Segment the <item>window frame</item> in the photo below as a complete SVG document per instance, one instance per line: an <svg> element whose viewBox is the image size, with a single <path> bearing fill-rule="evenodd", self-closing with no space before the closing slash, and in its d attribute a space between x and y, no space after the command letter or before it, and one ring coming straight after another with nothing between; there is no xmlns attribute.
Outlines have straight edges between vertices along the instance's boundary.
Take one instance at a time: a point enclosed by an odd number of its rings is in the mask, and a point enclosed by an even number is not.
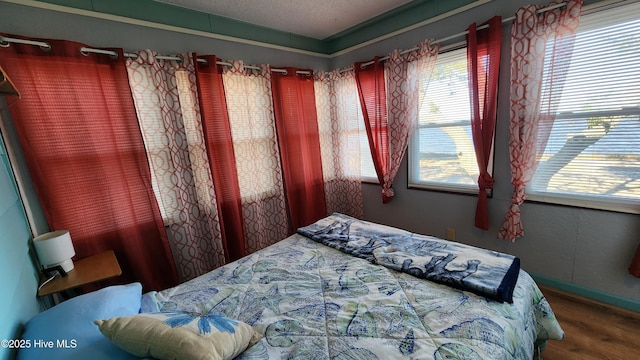
<svg viewBox="0 0 640 360"><path fill-rule="evenodd" d="M640 200L622 199L613 199L609 196L605 195L581 194L571 194L547 191L542 191L534 190L531 186L532 182L529 182L524 189L527 197L526 201L569 206L590 209L611 211L627 213L640 214ZM575 113L561 113L556 115L556 120L561 120L575 118L602 117L625 116L638 116L638 121L640 121L640 107L624 108L618 110L610 110Z"/></svg>
<svg viewBox="0 0 640 360"><path fill-rule="evenodd" d="M564 193L552 191L542 191L532 188L535 171L532 177L532 181L527 184L525 190L527 202L531 202L583 208L588 209L640 214L640 199L618 198L607 195L578 193ZM632 11L635 15L630 14L625 9L634 4L624 4L620 6L597 8L587 13L582 13L581 24L576 34L602 28L622 22L640 19L640 12ZM640 106L634 107L623 107L612 110L607 109L581 112L560 112L556 114L555 121L559 120L582 119L596 117L637 117L640 122ZM585 17L589 18L586 24L582 22Z"/></svg>
<svg viewBox="0 0 640 360"><path fill-rule="evenodd" d="M418 136L421 129L432 128L440 128L454 126L472 126L470 110L469 108L469 119L440 125L432 124L422 124L418 121L416 128L409 141L407 152L407 188L411 189L431 191L451 193L465 195L477 195L479 190L476 177L474 184L458 184L435 181L417 181L420 171L420 161ZM458 52L464 55L466 60L466 43L461 43L440 51L438 61L443 56L450 58L461 55L451 53ZM487 170L493 177L495 150L495 131ZM487 193L488 197L493 196L493 190L488 188ZM475 149L474 147L473 157L475 161ZM467 97L469 93L467 84ZM471 137L471 141L473 145L473 138ZM468 73L468 69L465 69Z"/></svg>

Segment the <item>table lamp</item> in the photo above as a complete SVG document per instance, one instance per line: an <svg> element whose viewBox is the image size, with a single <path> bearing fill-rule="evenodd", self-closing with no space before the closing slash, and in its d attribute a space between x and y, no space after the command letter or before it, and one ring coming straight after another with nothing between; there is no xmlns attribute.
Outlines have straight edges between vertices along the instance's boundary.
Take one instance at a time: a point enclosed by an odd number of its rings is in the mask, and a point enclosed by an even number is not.
<svg viewBox="0 0 640 360"><path fill-rule="evenodd" d="M71 259L76 253L68 230L59 230L40 235L33 239L33 243L37 254L41 264L45 270L51 268L59 266L67 273L75 268Z"/></svg>

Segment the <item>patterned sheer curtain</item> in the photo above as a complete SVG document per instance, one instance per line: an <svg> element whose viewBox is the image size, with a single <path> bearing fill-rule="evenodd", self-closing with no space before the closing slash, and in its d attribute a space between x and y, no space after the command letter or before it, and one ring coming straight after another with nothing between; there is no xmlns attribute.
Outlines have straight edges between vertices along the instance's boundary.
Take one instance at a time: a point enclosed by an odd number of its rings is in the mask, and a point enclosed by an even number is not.
<svg viewBox="0 0 640 360"><path fill-rule="evenodd" d="M511 179L514 190L512 201L503 225L498 234L499 238L513 240L524 235L520 214L520 206L526 198L525 187L534 174L538 159L544 150L555 116L558 104L550 100L561 98L557 94L561 93L573 48L574 36L578 26L583 0L567 0L565 6L541 13L540 9L547 6L539 6L531 5L518 9L512 29L511 40L511 82L510 99L511 109L509 133L510 138L509 147L511 166ZM548 47L554 48L550 59L545 57L545 52ZM556 5L560 2L552 2L548 6Z"/></svg>
<svg viewBox="0 0 640 360"><path fill-rule="evenodd" d="M493 146L497 109L497 96L502 35L502 22L500 16L495 16L485 23L489 27L478 31L475 22L468 28L467 43L467 59L469 78L469 86L471 109L471 119L472 135L479 172L478 182L479 188L475 219L475 226L484 230L488 230L487 191L493 189L494 180L489 173L489 167Z"/></svg>
<svg viewBox="0 0 640 360"><path fill-rule="evenodd" d="M387 75L387 97L389 144L389 165L388 172L384 176L383 194L387 188L390 196L394 195L391 185L398 171L407 148L409 139L413 134L418 124L419 114L437 57L440 45L434 44L433 40L426 40L418 45L417 49L403 56L399 50L394 50L389 56L389 60L384 64Z"/></svg>
<svg viewBox="0 0 640 360"><path fill-rule="evenodd" d="M77 257L82 258L108 250L114 250L124 273L116 281L141 281L146 291L163 289L177 284L178 278L162 219L151 184L151 176L129 86L123 49L109 49L115 56L81 52L86 45L67 41L43 40L51 45L47 50L32 45L14 44L0 48L0 66L9 72L22 97L11 109L25 157L50 228L55 230L66 229L70 231Z"/></svg>
<svg viewBox="0 0 640 360"><path fill-rule="evenodd" d="M327 210L329 214L337 212L359 218L363 218L363 204L361 178L359 124L364 121L359 106L354 70L344 71L335 70L331 72L315 72L315 82L316 106L318 118L323 172Z"/></svg>
<svg viewBox="0 0 640 360"><path fill-rule="evenodd" d="M405 57L398 50L394 50L389 56L388 60L383 66L379 58L374 59L373 65L364 67L361 62L354 65L359 94L376 173L382 186L382 197L384 204L392 200L394 196L392 184L407 148L408 141L417 126L419 110L439 51L439 44L433 45L431 39L420 43L416 50L411 52Z"/></svg>
<svg viewBox="0 0 640 360"><path fill-rule="evenodd" d="M159 60L151 49L137 52L137 58L127 60L129 82L133 96L152 174L153 187L160 206L181 281L185 281L207 272L224 264L225 260L214 189L205 148L196 91L195 71L192 57L187 54L179 56L182 61Z"/></svg>
<svg viewBox="0 0 640 360"><path fill-rule="evenodd" d="M234 61L231 68L224 71L223 80L236 163L240 192L245 245L247 253L252 253L285 238L288 234L289 225L287 214L279 152L276 135L274 114L271 93L271 74L268 66L263 65L256 69L249 69L240 61Z"/></svg>

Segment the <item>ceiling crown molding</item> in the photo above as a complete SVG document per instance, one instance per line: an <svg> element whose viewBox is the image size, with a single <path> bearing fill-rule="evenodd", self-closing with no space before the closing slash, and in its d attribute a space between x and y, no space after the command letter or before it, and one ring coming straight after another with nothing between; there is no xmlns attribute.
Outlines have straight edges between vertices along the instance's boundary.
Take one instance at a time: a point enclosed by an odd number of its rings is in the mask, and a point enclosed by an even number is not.
<svg viewBox="0 0 640 360"><path fill-rule="evenodd" d="M415 0L322 40L278 30L151 0L0 0L4 2L69 13L155 28L282 50L327 58L335 57L361 47L414 29L484 4L493 0Z"/></svg>

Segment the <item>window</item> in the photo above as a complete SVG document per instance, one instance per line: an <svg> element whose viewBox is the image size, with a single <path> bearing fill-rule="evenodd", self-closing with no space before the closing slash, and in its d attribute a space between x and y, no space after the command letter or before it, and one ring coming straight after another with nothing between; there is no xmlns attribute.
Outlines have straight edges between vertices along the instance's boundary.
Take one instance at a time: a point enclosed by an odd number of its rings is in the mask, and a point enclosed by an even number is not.
<svg viewBox="0 0 640 360"><path fill-rule="evenodd" d="M358 177L363 181L378 181L371 156L362 114L357 87L353 73L345 73L333 78L327 82L323 80L316 80L315 84L316 104L322 152L324 181L327 182L344 177ZM343 162L338 170L335 166L334 161ZM335 139L336 132L340 132L339 139ZM337 145L342 141L346 141L348 143ZM332 121L331 116L337 117ZM345 150L348 154L343 153Z"/></svg>
<svg viewBox="0 0 640 360"><path fill-rule="evenodd" d="M529 199L533 200L610 210L640 213L640 11L636 4L598 12L583 16L577 33L572 57L563 90L558 100L558 111L546 145L533 178L526 190Z"/></svg>
<svg viewBox="0 0 640 360"><path fill-rule="evenodd" d="M172 177L175 164L172 158L171 146L176 140L171 138L173 134L165 128L170 125L164 123L163 110L159 100L162 84L158 84L154 75L154 69L147 63L143 64L136 62L132 62L127 65L130 79L135 79L130 85L136 108L139 124L145 147L150 170L153 190L156 197L160 212L165 224L179 223L181 207L179 192ZM170 62L165 62L167 73L172 66ZM186 110L181 103L178 107L179 111Z"/></svg>
<svg viewBox="0 0 640 360"><path fill-rule="evenodd" d="M152 185L162 217L166 225L180 224L184 222L181 215L185 208L185 201L194 201L203 213L210 213L214 211L209 192L210 172L204 146L203 132L200 123L195 85L189 78L190 72L180 68L170 61L162 62L164 74L162 78L154 77L156 71L154 67L133 62L129 65L130 77L138 81L131 87L138 111L139 124L142 133L152 176ZM167 87L166 93L171 95L172 106L175 111L167 113L166 107L159 103L158 97L164 94L160 89ZM186 191L194 196L192 200L183 198ZM158 79L164 79L172 84L157 84Z"/></svg>
<svg viewBox="0 0 640 360"><path fill-rule="evenodd" d="M269 79L259 74L254 75L229 71L223 75L229 120L233 142L240 192L243 202L247 203L251 201L269 199L273 197L277 198L283 194L281 169L271 97Z"/></svg>
<svg viewBox="0 0 640 360"><path fill-rule="evenodd" d="M359 128L360 148L361 170L360 168L362 180L366 182L379 183L372 157L371 150L369 144L367 135L361 110L359 102L358 103L358 112L360 115L360 120L358 123Z"/></svg>
<svg viewBox="0 0 640 360"><path fill-rule="evenodd" d="M197 90L191 88L196 85L188 78L193 74L184 70L177 70L175 75L178 89L178 93L181 106L187 144L190 167L189 175L193 176L197 201L198 205L203 212L209 214L217 212L211 200L210 184L211 178L209 163L204 146L205 142L199 111L199 105L197 101Z"/></svg>
<svg viewBox="0 0 640 360"><path fill-rule="evenodd" d="M477 193L478 189L477 180L479 174L471 132L470 109L467 68L466 48L439 54L420 109L418 127L411 140L409 147L409 187Z"/></svg>

